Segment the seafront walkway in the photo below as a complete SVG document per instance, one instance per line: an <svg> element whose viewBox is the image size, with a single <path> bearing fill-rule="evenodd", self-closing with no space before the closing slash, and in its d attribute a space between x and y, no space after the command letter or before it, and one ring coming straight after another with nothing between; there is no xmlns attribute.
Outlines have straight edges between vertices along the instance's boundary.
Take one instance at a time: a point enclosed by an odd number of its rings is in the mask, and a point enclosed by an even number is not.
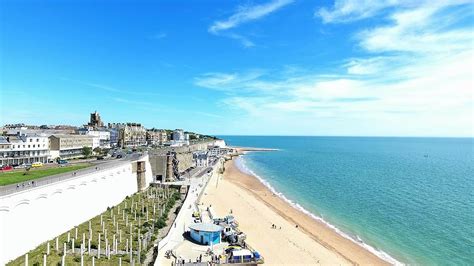
<svg viewBox="0 0 474 266"><path fill-rule="evenodd" d="M75 171L54 175L44 177L32 180L21 182L16 184L12 184L0 187L0 197L7 196L15 193L19 193L43 186L66 180L80 177L83 175L92 173L97 172L105 171L111 168L128 163L132 161L140 159L144 155L140 153L135 153L137 154L132 154L124 158L101 162L96 162L93 166Z"/></svg>
<svg viewBox="0 0 474 266"><path fill-rule="evenodd" d="M158 245L158 255L155 261L154 265L166 265L170 262L165 257L165 252L168 250L172 250L184 241L184 234L187 228L193 221L192 215L195 210L196 212L196 203L200 197L210 178L217 164L215 162L211 167L203 169L202 171L196 171L194 175L186 181L189 186L188 194L177 217L168 234ZM212 172L208 173L210 169Z"/></svg>

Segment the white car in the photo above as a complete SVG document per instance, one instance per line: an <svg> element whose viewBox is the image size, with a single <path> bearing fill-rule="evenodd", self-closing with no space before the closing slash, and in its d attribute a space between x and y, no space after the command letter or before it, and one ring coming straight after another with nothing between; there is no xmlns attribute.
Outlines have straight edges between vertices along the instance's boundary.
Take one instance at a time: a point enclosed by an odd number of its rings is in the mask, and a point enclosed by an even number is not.
<svg viewBox="0 0 474 266"><path fill-rule="evenodd" d="M13 168L15 169L20 169L25 168L28 166L24 163L19 165L18 165Z"/></svg>

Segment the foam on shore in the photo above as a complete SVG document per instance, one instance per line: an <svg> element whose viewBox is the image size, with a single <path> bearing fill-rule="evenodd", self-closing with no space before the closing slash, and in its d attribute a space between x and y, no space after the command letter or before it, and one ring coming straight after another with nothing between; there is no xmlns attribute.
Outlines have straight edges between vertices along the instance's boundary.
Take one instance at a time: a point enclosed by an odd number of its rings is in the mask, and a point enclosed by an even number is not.
<svg viewBox="0 0 474 266"><path fill-rule="evenodd" d="M333 230L340 235L362 247L375 255L391 264L396 265L404 265L403 263L397 260L391 256L387 253L372 246L366 243L357 235L353 236L340 230L340 229L326 221L321 217L314 214L307 210L299 204L289 199L284 195L276 190L270 183L261 177L249 168L246 164L243 156L239 156L234 161L237 168L244 173L255 177L274 194L281 198L291 206L295 208L314 219L321 222Z"/></svg>

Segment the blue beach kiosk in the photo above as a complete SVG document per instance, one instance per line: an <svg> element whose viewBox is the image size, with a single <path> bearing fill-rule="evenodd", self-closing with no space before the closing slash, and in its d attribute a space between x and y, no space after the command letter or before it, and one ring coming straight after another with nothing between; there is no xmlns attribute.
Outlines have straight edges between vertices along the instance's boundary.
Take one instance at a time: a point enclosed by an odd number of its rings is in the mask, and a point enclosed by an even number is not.
<svg viewBox="0 0 474 266"><path fill-rule="evenodd" d="M196 223L189 226L191 238L197 242L203 245L219 244L221 241L221 233L223 229L222 227L211 223Z"/></svg>

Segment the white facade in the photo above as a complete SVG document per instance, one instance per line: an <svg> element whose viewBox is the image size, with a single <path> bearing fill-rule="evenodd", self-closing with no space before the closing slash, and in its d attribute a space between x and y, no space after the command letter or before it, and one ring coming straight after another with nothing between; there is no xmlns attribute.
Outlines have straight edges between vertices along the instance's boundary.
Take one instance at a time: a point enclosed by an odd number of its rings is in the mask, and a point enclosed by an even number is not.
<svg viewBox="0 0 474 266"><path fill-rule="evenodd" d="M173 131L172 136L172 140L177 141L177 142L180 141L185 141L185 137L184 132L182 129L177 129Z"/></svg>
<svg viewBox="0 0 474 266"><path fill-rule="evenodd" d="M178 147L186 145L189 145L189 140L187 140L183 130L181 129L176 129L172 134L172 139L170 143L172 147Z"/></svg>
<svg viewBox="0 0 474 266"><path fill-rule="evenodd" d="M137 179L130 161L112 168L83 175L47 185L35 187L28 190L0 197L0 265L4 265L9 261L33 249L48 239L52 239L65 232L105 211L109 207L120 203L125 197L137 192ZM145 177L147 187L153 178L148 156L146 156L139 161L145 161ZM97 234L92 236L97 239Z"/></svg>
<svg viewBox="0 0 474 266"><path fill-rule="evenodd" d="M101 147L101 145L100 138L98 137L93 137L92 148L93 149L100 147Z"/></svg>
<svg viewBox="0 0 474 266"><path fill-rule="evenodd" d="M49 144L48 137L44 135L36 134L31 134L27 135L20 132L16 135L0 136L0 165L25 164L37 162L41 162L46 163L49 157Z"/></svg>
<svg viewBox="0 0 474 266"><path fill-rule="evenodd" d="M207 153L205 152L194 153L194 158L196 167L208 167L209 165L209 157Z"/></svg>
<svg viewBox="0 0 474 266"><path fill-rule="evenodd" d="M93 136L95 140L94 139L93 148L99 147L102 148L110 148L111 139L111 135L109 131L101 130L91 130L88 128L78 129L78 134L83 135Z"/></svg>

